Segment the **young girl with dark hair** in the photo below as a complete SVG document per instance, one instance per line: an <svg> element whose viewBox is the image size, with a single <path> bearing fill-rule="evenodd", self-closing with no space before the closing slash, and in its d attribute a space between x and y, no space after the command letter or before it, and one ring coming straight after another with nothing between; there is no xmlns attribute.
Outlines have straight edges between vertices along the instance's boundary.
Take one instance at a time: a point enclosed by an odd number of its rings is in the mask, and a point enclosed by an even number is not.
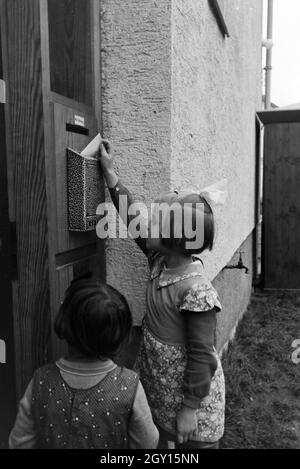
<svg viewBox="0 0 300 469"><path fill-rule="evenodd" d="M158 432L154 424L144 391L136 373L125 368L118 367L113 361L114 355L129 335L132 325L131 313L124 297L115 289L90 278L74 280L66 293L55 322L55 331L59 338L67 342L69 349L69 355L52 364L44 366L36 371L20 403L18 415L9 440L9 446L13 449L29 449L33 448L50 449L95 449L156 448L158 441Z"/></svg>
<svg viewBox="0 0 300 469"><path fill-rule="evenodd" d="M225 401L224 378L221 363L214 345L216 324L216 315L221 309L217 293L206 276L202 262L198 256L206 249L212 250L214 239L214 218L209 191L200 193L189 191L184 193L176 192L161 195L155 202L171 206L175 203L182 208L182 220L187 215L192 225L198 227L199 234L202 230L202 244L190 243L196 239L187 235L184 224L179 235L176 217L168 217L169 227L164 226L164 214L161 218L154 214L149 225L144 230L148 237L136 237L136 242L149 259L150 275L146 297L147 310L143 323L143 340L137 364L142 382L145 389L154 420L160 431L160 447L193 448L218 448L218 443L224 432L224 415ZM100 149L100 161L113 203L120 213L124 213L123 201L127 195L126 208L134 203L129 191L123 186L113 168L113 158L109 142L103 140ZM132 218L129 212L124 217L129 228ZM153 238L152 233L157 224L159 236ZM219 190L219 198L225 195Z"/></svg>

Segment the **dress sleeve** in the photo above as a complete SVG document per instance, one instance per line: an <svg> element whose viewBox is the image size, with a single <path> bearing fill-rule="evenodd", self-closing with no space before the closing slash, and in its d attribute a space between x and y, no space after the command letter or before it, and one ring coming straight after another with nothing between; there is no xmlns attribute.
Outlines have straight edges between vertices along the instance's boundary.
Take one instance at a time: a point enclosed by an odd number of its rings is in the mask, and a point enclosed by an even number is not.
<svg viewBox="0 0 300 469"><path fill-rule="evenodd" d="M202 312L214 309L218 312L222 309L216 290L211 285L203 287L200 282L190 287L184 294L179 307L180 311L185 310L197 312Z"/></svg>
<svg viewBox="0 0 300 469"><path fill-rule="evenodd" d="M38 439L35 431L35 427L34 422L31 411L31 399L32 393L33 381L31 381L28 386L24 395L20 402L17 417L9 438L9 449L35 449Z"/></svg>
<svg viewBox="0 0 300 469"><path fill-rule="evenodd" d="M159 438L159 434L157 429L153 422L152 416L142 384L139 382L133 406L133 411L130 419L128 432L129 436L129 445L130 449L153 449L157 448Z"/></svg>
<svg viewBox="0 0 300 469"><path fill-rule="evenodd" d="M184 388L184 405L195 409L199 408L201 400L208 395L210 391L211 381L217 368L216 352L214 347L216 323L216 313L221 310L221 305L218 299L217 291L211 286L204 288L201 284L194 284L185 294L179 308L185 318L188 352L188 359L185 373Z"/></svg>
<svg viewBox="0 0 300 469"><path fill-rule="evenodd" d="M201 400L208 395L210 391L211 381L217 368L217 364L216 353L214 347L214 338L216 323L216 314L215 309L203 312L200 315L192 311L184 311L186 325L188 356L184 382L184 405L195 409L199 408Z"/></svg>
<svg viewBox="0 0 300 469"><path fill-rule="evenodd" d="M135 202L129 190L118 180L118 182L115 187L109 189L110 195L113 203L116 209L121 216L123 221L128 229L130 222L136 217L129 214L128 211L129 207ZM144 254L148 256L148 250L146 246L146 239L141 237L134 239L137 244L143 252ZM127 197L127 202L126 207L123 201L125 199L121 195Z"/></svg>

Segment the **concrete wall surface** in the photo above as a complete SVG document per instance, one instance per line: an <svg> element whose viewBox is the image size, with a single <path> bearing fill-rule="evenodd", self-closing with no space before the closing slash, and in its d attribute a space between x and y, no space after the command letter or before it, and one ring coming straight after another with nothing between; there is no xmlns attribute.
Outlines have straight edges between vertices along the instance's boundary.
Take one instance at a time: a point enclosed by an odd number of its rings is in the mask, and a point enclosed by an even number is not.
<svg viewBox="0 0 300 469"><path fill-rule="evenodd" d="M260 0L226 0L226 21L231 38L223 38L207 0L101 0L102 111L104 136L111 140L115 149L116 167L122 181L132 192L137 199L149 203L162 192L175 188L202 187L224 178L228 178L229 192L227 206L216 208L217 237L214 251L203 256L209 277L214 279L254 229L255 173L255 113L261 107L261 33L262 13ZM107 281L117 287L126 295L134 316L135 323L139 325L145 312L145 292L148 275L147 262L132 240L109 240L107 247Z"/></svg>
<svg viewBox="0 0 300 469"><path fill-rule="evenodd" d="M217 232L216 243L213 252L204 254L210 278L214 278L223 266L227 264L235 252L254 227L255 187L255 115L261 105L261 55L262 21L261 2L250 0L226 0L225 17L230 37L223 39L207 1L189 0L172 0L172 61L171 186L181 188L192 187L201 188L224 178L228 179L228 197L225 207L216 207Z"/></svg>

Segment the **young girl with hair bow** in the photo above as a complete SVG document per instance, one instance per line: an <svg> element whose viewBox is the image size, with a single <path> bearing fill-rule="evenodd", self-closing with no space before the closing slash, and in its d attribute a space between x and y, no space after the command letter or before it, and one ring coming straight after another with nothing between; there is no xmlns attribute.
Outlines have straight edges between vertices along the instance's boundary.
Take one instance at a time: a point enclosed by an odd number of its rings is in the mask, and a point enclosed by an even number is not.
<svg viewBox="0 0 300 469"><path fill-rule="evenodd" d="M183 225L180 234L174 216L166 216L165 211L160 218L154 213L147 232L158 231L159 237L140 237L134 240L149 259L150 275L146 297L147 309L143 324L143 338L137 364L141 380L145 389L154 420L160 431L160 448L207 448L216 449L224 431L225 392L224 379L221 363L215 348L216 315L222 309L217 293L206 276L203 264L199 256L205 250L212 250L215 232L214 205L223 204L226 196L226 180L202 191L173 192L161 195L155 202L170 207L174 204L182 208ZM113 203L121 214L123 196L127 196L128 208L133 202L132 196L122 184L113 167L112 151L108 141L103 140L100 146L100 161ZM188 219L193 229L190 236L186 235L185 225ZM128 214L124 221L129 227L132 216ZM168 219L169 226L165 226Z"/></svg>

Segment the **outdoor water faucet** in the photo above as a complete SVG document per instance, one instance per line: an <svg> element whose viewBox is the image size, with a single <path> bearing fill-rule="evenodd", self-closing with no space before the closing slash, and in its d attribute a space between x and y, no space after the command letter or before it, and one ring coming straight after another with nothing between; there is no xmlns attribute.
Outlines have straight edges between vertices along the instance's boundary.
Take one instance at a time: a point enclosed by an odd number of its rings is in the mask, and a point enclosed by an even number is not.
<svg viewBox="0 0 300 469"><path fill-rule="evenodd" d="M249 274L249 268L244 265L242 257L243 252L240 252L239 255L239 260L237 264L238 265L233 265L225 266L223 270L228 269L238 269L245 270L245 274Z"/></svg>

